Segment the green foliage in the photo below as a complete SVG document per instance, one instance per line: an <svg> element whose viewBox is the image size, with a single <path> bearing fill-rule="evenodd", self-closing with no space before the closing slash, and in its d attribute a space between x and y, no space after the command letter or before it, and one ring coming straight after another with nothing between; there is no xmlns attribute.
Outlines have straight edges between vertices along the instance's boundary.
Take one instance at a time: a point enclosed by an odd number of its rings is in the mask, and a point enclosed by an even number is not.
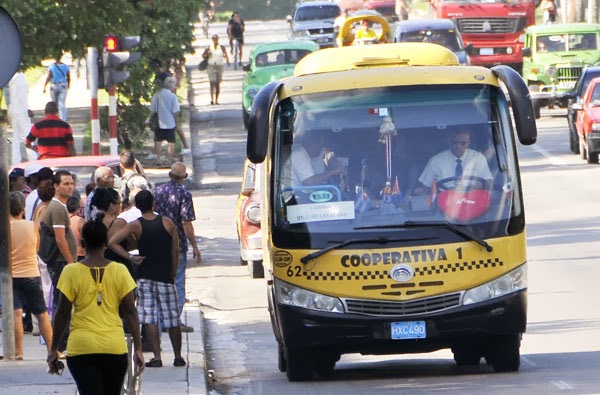
<svg viewBox="0 0 600 395"><path fill-rule="evenodd" d="M84 58L88 47L102 48L105 35L110 34L135 35L141 36L142 42L141 47L130 50L140 51L143 55L140 61L129 67L131 74L130 78L118 86L119 102L118 116L120 129L129 131L134 138L144 138L143 123L149 113L145 106L155 90L154 77L157 73L170 69L178 77L182 77L186 53L193 53L193 23L197 20L199 11L204 4L204 0L112 0L108 1L90 0L4 0L2 6L13 16L20 28L23 38L23 62L28 66L38 66L43 59L55 57L64 52L70 52L74 58Z"/></svg>

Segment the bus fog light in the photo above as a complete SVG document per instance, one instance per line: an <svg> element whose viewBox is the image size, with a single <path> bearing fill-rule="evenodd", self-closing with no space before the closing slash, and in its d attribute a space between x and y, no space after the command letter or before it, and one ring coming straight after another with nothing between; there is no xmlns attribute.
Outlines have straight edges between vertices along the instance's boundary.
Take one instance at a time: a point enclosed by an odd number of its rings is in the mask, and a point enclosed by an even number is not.
<svg viewBox="0 0 600 395"><path fill-rule="evenodd" d="M466 305L481 302L509 294L527 288L527 266L524 264L518 268L494 280L482 285L466 291L463 297L463 305Z"/></svg>

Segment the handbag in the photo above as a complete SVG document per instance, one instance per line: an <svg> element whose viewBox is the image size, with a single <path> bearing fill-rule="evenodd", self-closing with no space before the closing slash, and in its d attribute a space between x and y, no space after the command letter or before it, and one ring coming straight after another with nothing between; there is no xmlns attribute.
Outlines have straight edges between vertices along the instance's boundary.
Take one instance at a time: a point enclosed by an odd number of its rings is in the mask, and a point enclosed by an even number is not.
<svg viewBox="0 0 600 395"><path fill-rule="evenodd" d="M47 266L53 266L58 258L59 251L54 232L52 228L42 221L40 224L40 245L38 255Z"/></svg>
<svg viewBox="0 0 600 395"><path fill-rule="evenodd" d="M199 63L198 68L201 71L205 71L207 69L208 65L208 58L205 58Z"/></svg>
<svg viewBox="0 0 600 395"><path fill-rule="evenodd" d="M159 129L159 117L157 112L153 112L151 116L150 117L148 124L151 130L154 130L152 131Z"/></svg>

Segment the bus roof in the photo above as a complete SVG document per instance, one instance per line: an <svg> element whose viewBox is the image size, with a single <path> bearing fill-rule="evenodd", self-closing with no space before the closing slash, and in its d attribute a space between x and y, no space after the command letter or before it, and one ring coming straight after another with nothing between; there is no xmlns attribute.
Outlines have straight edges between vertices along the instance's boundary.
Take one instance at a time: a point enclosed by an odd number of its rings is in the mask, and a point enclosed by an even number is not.
<svg viewBox="0 0 600 395"><path fill-rule="evenodd" d="M316 73L290 77L283 79L283 86L280 95L280 99L298 95L339 91L347 91L351 89L364 89L395 86L471 84L485 84L498 86L499 82L497 77L490 69L478 66L453 66L450 74L447 66L437 66L428 66L410 67L402 66L378 68L366 68L346 70L338 72L322 73Z"/></svg>
<svg viewBox="0 0 600 395"><path fill-rule="evenodd" d="M381 44L323 49L306 56L295 66L294 76L356 69L405 66L420 66L433 65L452 66L459 65L459 60L453 52L442 46L430 43L408 43Z"/></svg>

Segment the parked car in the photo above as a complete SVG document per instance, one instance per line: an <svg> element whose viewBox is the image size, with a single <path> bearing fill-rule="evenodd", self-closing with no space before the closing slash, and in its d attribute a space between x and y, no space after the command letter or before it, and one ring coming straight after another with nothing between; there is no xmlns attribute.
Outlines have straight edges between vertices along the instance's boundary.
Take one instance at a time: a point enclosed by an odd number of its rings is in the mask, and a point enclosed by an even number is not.
<svg viewBox="0 0 600 395"><path fill-rule="evenodd" d="M527 81L531 94L536 118L540 118L540 109L545 106L552 107L557 106L565 108L569 102L564 92L572 91L585 66L600 64L600 24L572 23L570 24L560 24L538 25L528 27L525 32L525 41L523 49L523 78Z"/></svg>
<svg viewBox="0 0 600 395"><path fill-rule="evenodd" d="M240 261L241 265L247 265L250 274L252 278L264 278L262 244L261 217L260 210L260 192L258 186L258 173L261 165L256 165L246 160L244 166L244 171L241 186L241 190L236 202L236 226L240 249Z"/></svg>
<svg viewBox="0 0 600 395"><path fill-rule="evenodd" d="M333 47L335 44L334 21L340 14L340 8L335 2L329 1L309 1L307 2L301 2L297 4L292 16L288 16L287 20L290 26L288 35L288 39L293 40L310 40L316 42L321 48L328 47Z"/></svg>
<svg viewBox="0 0 600 395"><path fill-rule="evenodd" d="M390 27L386 18L382 15L374 11L366 10L360 10L354 12L346 18L337 35L336 40L337 46L362 45L367 43L363 42L360 43L355 40L355 34L357 30L361 28L360 26L363 20L367 20L371 22L371 27L377 35L377 40L371 43L382 43L391 42L392 39L390 31Z"/></svg>
<svg viewBox="0 0 600 395"><path fill-rule="evenodd" d="M579 146L579 140L575 123L578 111L573 108L573 104L580 103L589 84L592 79L600 76L600 66L590 66L584 68L581 75L577 81L574 90L565 92L564 96L568 99L568 111L567 118L569 126L569 139L570 149L573 153L578 154L580 153Z"/></svg>
<svg viewBox="0 0 600 395"><path fill-rule="evenodd" d="M396 25L396 29L393 42L427 42L441 45L453 51L457 56L461 65L469 65L470 63L468 55L459 32L452 20L448 19L417 19L398 22Z"/></svg>
<svg viewBox="0 0 600 395"><path fill-rule="evenodd" d="M598 163L600 148L600 77L595 77L589 84L582 99L581 103L574 103L572 106L573 109L578 111L576 119L576 125L579 141L579 149L581 158L585 160L589 163Z"/></svg>
<svg viewBox="0 0 600 395"><path fill-rule="evenodd" d="M376 11L386 17L389 21L393 22L399 20L395 12L395 0L364 0L364 8L370 10Z"/></svg>
<svg viewBox="0 0 600 395"><path fill-rule="evenodd" d="M250 110L254 98L260 89L269 82L293 75L295 64L306 55L319 49L319 45L311 41L306 40L302 41L297 41L289 41L259 44L254 47L249 56L249 63L245 64L243 68L246 74L242 83L242 93L243 123L247 130Z"/></svg>
<svg viewBox="0 0 600 395"><path fill-rule="evenodd" d="M50 158L35 161L43 167L48 167L54 170L66 170L74 174L76 178L75 183L76 188L82 195L85 195L85 186L89 183L94 181L94 173L98 167L105 166L111 168L115 176L122 177L123 171L120 165L120 156L72 156L74 157ZM135 168L138 173L145 175L144 169L140 162L136 160ZM15 166L15 168L24 168L31 162L24 162Z"/></svg>

